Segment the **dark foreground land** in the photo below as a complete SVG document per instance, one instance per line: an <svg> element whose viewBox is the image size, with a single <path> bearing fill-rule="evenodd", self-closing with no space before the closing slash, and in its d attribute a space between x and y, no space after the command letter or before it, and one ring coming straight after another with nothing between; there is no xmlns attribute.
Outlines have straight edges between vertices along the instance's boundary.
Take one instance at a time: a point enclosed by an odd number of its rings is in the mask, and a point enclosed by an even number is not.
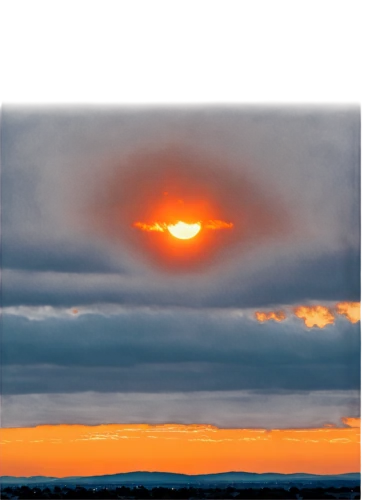
<svg viewBox="0 0 375 500"><path fill-rule="evenodd" d="M186 487L178 488L156 487L148 489L142 486L130 488L125 486L88 488L78 486L74 488L57 486L49 488L45 488L22 486L9 486L1 488L1 499L107 499L214 499L340 499L360 499L360 486L353 487L303 488L292 487L288 489L278 488L252 488L238 489L233 487L219 488L202 488Z"/></svg>

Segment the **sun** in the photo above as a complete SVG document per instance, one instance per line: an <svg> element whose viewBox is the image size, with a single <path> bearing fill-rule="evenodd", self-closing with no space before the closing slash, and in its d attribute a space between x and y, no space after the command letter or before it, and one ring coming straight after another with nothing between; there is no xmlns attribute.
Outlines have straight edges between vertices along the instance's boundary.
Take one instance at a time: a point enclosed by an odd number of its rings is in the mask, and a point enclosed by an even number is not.
<svg viewBox="0 0 375 500"><path fill-rule="evenodd" d="M190 224L180 221L175 224L171 224L167 225L167 229L172 236L179 239L185 240L190 239L196 236L201 230L202 227L200 222Z"/></svg>

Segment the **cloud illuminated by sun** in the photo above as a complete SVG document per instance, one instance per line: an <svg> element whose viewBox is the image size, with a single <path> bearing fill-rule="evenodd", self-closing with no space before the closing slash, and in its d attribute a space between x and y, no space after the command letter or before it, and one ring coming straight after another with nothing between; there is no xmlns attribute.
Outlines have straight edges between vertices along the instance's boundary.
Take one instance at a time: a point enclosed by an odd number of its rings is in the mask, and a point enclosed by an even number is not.
<svg viewBox="0 0 375 500"><path fill-rule="evenodd" d="M209 220L204 222L200 221L189 223L180 220L171 225L164 222L156 222L149 224L142 222L136 222L132 225L139 230L150 232L168 232L176 238L184 240L193 238L203 229L211 230L228 229L233 228L233 223L217 220Z"/></svg>

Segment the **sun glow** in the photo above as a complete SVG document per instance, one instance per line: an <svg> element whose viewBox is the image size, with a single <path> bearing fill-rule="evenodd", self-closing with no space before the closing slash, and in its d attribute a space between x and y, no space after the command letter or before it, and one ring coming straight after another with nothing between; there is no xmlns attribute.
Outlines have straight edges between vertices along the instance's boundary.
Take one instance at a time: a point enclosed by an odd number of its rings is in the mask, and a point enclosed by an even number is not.
<svg viewBox="0 0 375 500"><path fill-rule="evenodd" d="M190 239L196 236L202 229L207 230L215 230L230 229L233 227L233 223L220 220L214 220L200 221L192 223L187 223L180 220L172 224L164 222L154 222L150 224L142 222L137 222L133 223L133 227L148 232L168 232L173 236L179 239Z"/></svg>
<svg viewBox="0 0 375 500"><path fill-rule="evenodd" d="M196 236L200 232L201 228L201 223L198 222L190 224L180 221L175 224L171 224L167 226L167 229L171 235L179 239L184 239L182 240L190 239Z"/></svg>

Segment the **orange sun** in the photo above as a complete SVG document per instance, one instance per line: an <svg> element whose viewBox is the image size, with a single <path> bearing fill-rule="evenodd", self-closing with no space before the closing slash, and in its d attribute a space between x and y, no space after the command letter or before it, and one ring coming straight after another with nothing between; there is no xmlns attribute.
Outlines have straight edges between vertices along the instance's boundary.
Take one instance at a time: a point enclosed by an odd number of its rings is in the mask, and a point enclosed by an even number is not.
<svg viewBox="0 0 375 500"><path fill-rule="evenodd" d="M196 236L200 232L201 228L201 222L193 223L189 224L181 221L179 221L175 224L171 224L167 226L167 229L171 235L177 238L185 240L190 239Z"/></svg>

